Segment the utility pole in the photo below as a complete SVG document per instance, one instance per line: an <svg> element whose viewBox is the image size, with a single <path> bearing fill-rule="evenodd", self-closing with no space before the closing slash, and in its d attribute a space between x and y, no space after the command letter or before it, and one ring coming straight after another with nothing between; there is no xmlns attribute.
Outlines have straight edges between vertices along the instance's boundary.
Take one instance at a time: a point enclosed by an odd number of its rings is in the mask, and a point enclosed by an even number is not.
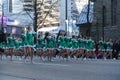
<svg viewBox="0 0 120 80"><path fill-rule="evenodd" d="M102 35L104 41L104 33L105 21L105 6L102 6Z"/></svg>
<svg viewBox="0 0 120 80"><path fill-rule="evenodd" d="M90 0L88 0L88 4L87 15L87 22L89 25L90 21L89 23L89 19L90 7Z"/></svg>
<svg viewBox="0 0 120 80"><path fill-rule="evenodd" d="M33 22L34 26L34 31L37 32L37 26L38 28L37 23L37 14L38 16L37 11L37 0L34 0L33 5L34 3L34 22L33 20L34 24Z"/></svg>
<svg viewBox="0 0 120 80"><path fill-rule="evenodd" d="M66 23L65 21L66 25L66 32L67 32L68 20L68 11L67 13L68 9L68 5L67 1L69 0L66 0L65 3L65 15Z"/></svg>
<svg viewBox="0 0 120 80"><path fill-rule="evenodd" d="M37 34L37 0L35 0L33 1L34 13L34 17L33 24L34 30ZM37 37L34 38L34 43L36 43L37 39Z"/></svg>
<svg viewBox="0 0 120 80"><path fill-rule="evenodd" d="M91 29L90 24L89 18L90 8L90 0L88 0L88 4L87 13L87 22L88 26L87 24L88 28L88 32L87 36L90 36L90 27Z"/></svg>

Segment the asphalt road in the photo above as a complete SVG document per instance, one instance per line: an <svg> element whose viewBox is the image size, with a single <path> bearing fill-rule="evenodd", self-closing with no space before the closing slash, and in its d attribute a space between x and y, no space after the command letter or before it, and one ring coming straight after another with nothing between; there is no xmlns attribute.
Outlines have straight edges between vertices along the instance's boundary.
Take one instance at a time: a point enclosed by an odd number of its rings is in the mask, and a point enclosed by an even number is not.
<svg viewBox="0 0 120 80"><path fill-rule="evenodd" d="M6 60L0 61L0 80L120 80L120 61L118 60L83 60L85 61L79 60L71 60L67 61L59 60L55 60L51 62L45 61L41 61L37 59L35 60L34 60L33 64L31 64L22 60L15 60L11 62L12 61Z"/></svg>

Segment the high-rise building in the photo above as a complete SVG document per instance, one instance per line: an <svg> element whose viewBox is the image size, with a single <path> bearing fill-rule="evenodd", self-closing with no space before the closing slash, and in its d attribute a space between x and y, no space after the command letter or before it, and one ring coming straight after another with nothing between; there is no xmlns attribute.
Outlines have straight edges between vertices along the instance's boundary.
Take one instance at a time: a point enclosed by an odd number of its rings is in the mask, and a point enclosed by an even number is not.
<svg viewBox="0 0 120 80"><path fill-rule="evenodd" d="M23 11L33 11L33 4L34 6L33 2L34 4L33 0L23 0Z"/></svg>
<svg viewBox="0 0 120 80"><path fill-rule="evenodd" d="M4 11L5 15L12 13L18 13L22 11L23 11L23 2L22 4L21 0L2 0Z"/></svg>
<svg viewBox="0 0 120 80"><path fill-rule="evenodd" d="M23 8L24 1L22 0L2 0L3 2L2 1L3 5L3 9L4 7L3 13L4 11L4 16L8 16L6 17L16 21L15 24L12 24L8 23L8 25L20 26L20 27L33 26L33 21L29 15L24 11L24 6ZM33 17L33 13L30 12L29 14ZM16 25L16 22L20 24L18 24Z"/></svg>
<svg viewBox="0 0 120 80"><path fill-rule="evenodd" d="M60 25L63 30L66 30L67 28L66 29L67 25L66 21L72 19L73 20L77 20L79 18L80 14L81 13L84 6L88 5L88 0L60 0Z"/></svg>
<svg viewBox="0 0 120 80"><path fill-rule="evenodd" d="M20 24L17 26L23 26L21 27L29 26L33 26L34 14L34 12L33 7L34 6L33 2L34 4L33 0L5 0L4 3L5 4L4 7L5 8L7 9L4 9L5 15L6 16L9 18L19 21ZM37 24L39 28L46 27L52 27L56 26L55 27L59 26L59 1L57 0L44 0L43 5L41 5L41 0L36 0L38 1L37 4L37 12L38 16L37 16L38 18L37 23L39 24Z"/></svg>
<svg viewBox="0 0 120 80"><path fill-rule="evenodd" d="M39 5L37 7L38 18L37 22L38 24L38 28L47 27L58 27L59 25L59 15L60 17L59 8L59 0L44 0L44 2L40 1L38 3Z"/></svg>

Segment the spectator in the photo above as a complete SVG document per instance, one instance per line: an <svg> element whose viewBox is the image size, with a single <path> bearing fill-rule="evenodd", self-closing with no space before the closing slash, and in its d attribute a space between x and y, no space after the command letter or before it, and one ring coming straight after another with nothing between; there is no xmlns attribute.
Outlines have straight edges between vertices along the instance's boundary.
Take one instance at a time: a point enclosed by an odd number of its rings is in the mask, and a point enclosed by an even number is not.
<svg viewBox="0 0 120 80"><path fill-rule="evenodd" d="M119 52L120 48L120 44L119 41L115 41L113 44L113 58L118 59Z"/></svg>

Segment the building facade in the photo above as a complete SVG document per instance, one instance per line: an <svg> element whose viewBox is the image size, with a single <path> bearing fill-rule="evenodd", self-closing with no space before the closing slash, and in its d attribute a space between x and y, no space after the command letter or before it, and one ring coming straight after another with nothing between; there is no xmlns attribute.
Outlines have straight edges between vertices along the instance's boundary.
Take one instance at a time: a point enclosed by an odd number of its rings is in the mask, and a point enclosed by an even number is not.
<svg viewBox="0 0 120 80"><path fill-rule="evenodd" d="M42 0L44 1L40 0L42 1L38 0L37 13L38 14L37 17L38 17L37 22L38 29L46 27L59 27L59 21L60 23L59 19L60 17L59 4L59 0Z"/></svg>
<svg viewBox="0 0 120 80"><path fill-rule="evenodd" d="M28 15L24 9L24 5L23 7L24 1L22 0L3 0L2 4L3 2L3 7L4 11L3 9L4 16L6 16L6 17L14 20L18 22L20 24L15 24L15 27L16 26L22 27L31 26L33 25L33 21L29 15ZM28 13L33 17L33 12ZM11 24L8 23L8 25L11 25ZM14 24L12 24L12 26L14 26Z"/></svg>
<svg viewBox="0 0 120 80"><path fill-rule="evenodd" d="M114 39L120 39L120 0L94 0L94 17L93 24L91 30L91 36L92 36L97 40L101 38L99 37L102 37L106 40L111 39L109 38Z"/></svg>
<svg viewBox="0 0 120 80"><path fill-rule="evenodd" d="M33 26L33 21L29 15L24 11L24 7L23 4L24 4L23 0L0 0L2 5L0 8L2 8L0 10L2 17L3 15L6 19L7 17L6 24L7 26L3 28L4 32L9 34L10 33L16 34L20 34L22 28L25 27L29 26ZM30 14L33 18L33 12L32 12ZM3 20L1 19L0 19L1 22Z"/></svg>
<svg viewBox="0 0 120 80"><path fill-rule="evenodd" d="M75 21L77 21L80 15L80 14L85 6L88 5L88 0L60 0L60 25L63 30L64 30L68 29L65 27L67 27L67 23L66 20L71 20L71 19Z"/></svg>

